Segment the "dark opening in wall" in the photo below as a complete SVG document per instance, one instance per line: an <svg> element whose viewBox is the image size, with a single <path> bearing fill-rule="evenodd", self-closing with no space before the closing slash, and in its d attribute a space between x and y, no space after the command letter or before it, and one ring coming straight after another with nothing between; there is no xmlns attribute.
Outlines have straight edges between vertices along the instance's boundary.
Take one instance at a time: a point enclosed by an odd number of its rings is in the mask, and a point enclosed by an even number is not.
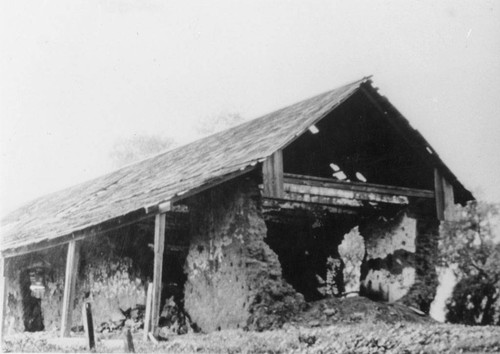
<svg viewBox="0 0 500 354"><path fill-rule="evenodd" d="M162 275L162 288L160 318L159 323L160 327L166 327L162 330L167 333L182 334L187 333L188 328L191 324L184 306L184 287L187 280L187 275L185 271L185 265L190 243L189 224L189 213L186 211L182 212L171 212L167 214L166 221L165 249L164 251Z"/></svg>
<svg viewBox="0 0 500 354"><path fill-rule="evenodd" d="M20 290L22 299L23 313L23 319L25 330L29 332L43 331L44 327L42 311L41 304L41 298L35 297L30 288L31 284L29 271L30 270L26 269L20 272Z"/></svg>
<svg viewBox="0 0 500 354"><path fill-rule="evenodd" d="M330 296L339 296L344 293L343 262L338 250L338 247L343 240L345 235L359 222L351 216L327 214L320 217L316 217L308 213L295 211L294 215L268 217L266 221L268 232L266 241L279 258L282 268L283 277L299 292L303 294L306 301L313 301Z"/></svg>

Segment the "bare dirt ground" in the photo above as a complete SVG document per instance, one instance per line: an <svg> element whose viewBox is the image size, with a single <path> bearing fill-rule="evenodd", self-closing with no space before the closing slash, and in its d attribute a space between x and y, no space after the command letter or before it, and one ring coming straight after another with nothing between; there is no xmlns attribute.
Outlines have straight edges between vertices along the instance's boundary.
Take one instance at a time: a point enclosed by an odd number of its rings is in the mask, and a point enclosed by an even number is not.
<svg viewBox="0 0 500 354"><path fill-rule="evenodd" d="M261 332L251 332L240 330L225 330L209 334L198 334L174 335L159 343L143 342L141 331L134 333L134 344L136 352L147 353L287 353L405 353L500 353L500 327L477 327L443 324L439 324L403 305L378 303L362 298L354 297L341 300L337 299L322 300L309 304L308 308L280 329ZM19 334L7 337L3 349L6 352L88 352L84 338L57 339L57 333L40 332ZM124 352L123 334L117 333L105 336L98 336L96 351L111 353Z"/></svg>

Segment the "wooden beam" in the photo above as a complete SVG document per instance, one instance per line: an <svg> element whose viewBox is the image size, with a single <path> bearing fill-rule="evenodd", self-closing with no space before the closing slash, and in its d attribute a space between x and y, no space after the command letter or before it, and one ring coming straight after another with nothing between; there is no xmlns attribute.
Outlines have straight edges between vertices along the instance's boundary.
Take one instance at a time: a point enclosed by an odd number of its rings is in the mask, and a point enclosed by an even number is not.
<svg viewBox="0 0 500 354"><path fill-rule="evenodd" d="M282 198L284 194L283 169L283 161L282 150L279 150L265 160L262 167L264 192L264 197Z"/></svg>
<svg viewBox="0 0 500 354"><path fill-rule="evenodd" d="M449 181L445 178L442 179L443 186L443 190L444 210L444 216L445 220L449 221L453 221L455 219L454 204L455 204L454 197L454 191L453 186L448 182Z"/></svg>
<svg viewBox="0 0 500 354"><path fill-rule="evenodd" d="M434 198L434 191L393 186L356 182L336 181L331 179L318 177L284 173L284 183L303 185L349 191L365 193L375 193L399 196L425 198Z"/></svg>
<svg viewBox="0 0 500 354"><path fill-rule="evenodd" d="M0 260L0 347L2 346L5 332L5 316L7 308L8 295L7 290L7 259L2 257Z"/></svg>
<svg viewBox="0 0 500 354"><path fill-rule="evenodd" d="M437 167L434 171L435 197L436 201L436 208L437 218L440 220L452 221L454 218L454 192L453 187L443 176Z"/></svg>
<svg viewBox="0 0 500 354"><path fill-rule="evenodd" d="M160 314L162 283L163 256L164 252L165 236L166 213L156 214L155 221L154 250L154 259L153 282L153 289L151 313L151 331L156 336L157 334Z"/></svg>
<svg viewBox="0 0 500 354"><path fill-rule="evenodd" d="M147 290L146 301L145 313L144 326L143 340L146 341L148 340L148 335L150 331L151 319L152 294L153 290L153 285L150 281L148 284Z"/></svg>
<svg viewBox="0 0 500 354"><path fill-rule="evenodd" d="M370 203L374 205L379 204L409 205L408 197L402 196L363 192L357 192L341 190L331 188L315 187L291 184L285 184L285 194L284 199L295 201L301 201L313 203L319 203L331 205L362 207Z"/></svg>
<svg viewBox="0 0 500 354"><path fill-rule="evenodd" d="M313 203L283 199L272 198L264 197L262 200L262 206L264 213L276 211L289 210L307 210L319 212L321 211L326 212L337 214L347 214L358 215L360 208L356 208L348 206L336 206L319 203Z"/></svg>
<svg viewBox="0 0 500 354"><path fill-rule="evenodd" d="M95 334L92 314L91 303L87 302L83 304L82 309L82 318L85 334L86 332L87 345L89 349L91 352L95 351Z"/></svg>
<svg viewBox="0 0 500 354"><path fill-rule="evenodd" d="M75 295L75 291L78 269L80 242L76 241L71 241L68 245L65 276L64 292L61 325L61 337L69 337L72 325L72 318Z"/></svg>
<svg viewBox="0 0 500 354"><path fill-rule="evenodd" d="M434 170L434 185L435 195L436 209L436 213L438 220L444 220L444 197L442 181L442 176L440 172L436 167Z"/></svg>

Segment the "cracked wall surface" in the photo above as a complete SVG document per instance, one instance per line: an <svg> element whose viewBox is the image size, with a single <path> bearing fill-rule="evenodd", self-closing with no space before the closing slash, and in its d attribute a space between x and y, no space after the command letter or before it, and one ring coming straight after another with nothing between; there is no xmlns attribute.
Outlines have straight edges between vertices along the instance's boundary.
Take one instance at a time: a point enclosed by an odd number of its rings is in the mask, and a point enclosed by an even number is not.
<svg viewBox="0 0 500 354"><path fill-rule="evenodd" d="M380 218L365 224L360 230L365 239L366 256L362 266L361 285L361 293L372 298L391 302L400 301L428 313L436 292L438 281L436 269L439 221L431 216L405 211L390 219Z"/></svg>
<svg viewBox="0 0 500 354"><path fill-rule="evenodd" d="M370 297L391 302L397 301L407 294L415 281L415 260L417 225L416 219L410 217L404 212L391 219L379 218L363 226L360 232L365 238L366 255L362 266L361 293Z"/></svg>
<svg viewBox="0 0 500 354"><path fill-rule="evenodd" d="M146 272L142 266L152 253L147 248L147 244L142 245L138 243L124 246L129 240L127 235L109 235L91 236L81 242L79 268L75 294L75 301L73 311L73 327L82 327L81 312L83 302L90 302L92 306L93 319L96 327L104 323L114 324L122 322L126 319L124 313L145 304L145 290ZM26 303L26 294L22 294L21 274L34 265L43 264L44 270L43 274L45 289L41 291L37 295L33 293L27 296L39 296L44 331L60 330L64 285L67 246L61 246L9 259L7 279L7 290L8 298L6 318L7 333L21 332L27 330L24 318L27 314ZM144 260L133 260L128 256L134 256L125 248L132 248L136 250L136 255L144 251Z"/></svg>
<svg viewBox="0 0 500 354"><path fill-rule="evenodd" d="M241 328L259 330L280 326L302 306L304 298L283 280L279 261L277 256L264 241L267 231L258 203L260 196L257 183L249 178L240 178L193 197L190 202L191 220L191 244L185 267L188 278L185 287L185 308L194 322L205 332L231 328Z"/></svg>

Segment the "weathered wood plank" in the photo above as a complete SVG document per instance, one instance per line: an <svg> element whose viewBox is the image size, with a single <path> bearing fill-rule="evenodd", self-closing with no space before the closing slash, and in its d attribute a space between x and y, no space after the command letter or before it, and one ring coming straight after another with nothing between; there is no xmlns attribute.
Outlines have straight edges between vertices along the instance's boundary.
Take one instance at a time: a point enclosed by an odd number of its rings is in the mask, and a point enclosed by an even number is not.
<svg viewBox="0 0 500 354"><path fill-rule="evenodd" d="M452 185L448 181L448 180L441 175L442 195L442 200L443 214L444 220L449 221L454 220L454 190Z"/></svg>
<svg viewBox="0 0 500 354"><path fill-rule="evenodd" d="M454 190L452 185L445 179L443 179L443 183L444 203L444 214L445 220L451 221L455 219L455 215L454 206L455 202L454 197Z"/></svg>
<svg viewBox="0 0 500 354"><path fill-rule="evenodd" d="M146 300L145 317L144 323L144 327L143 340L146 341L148 340L148 335L150 331L151 325L151 313L152 301L153 285L150 281L148 284Z"/></svg>
<svg viewBox="0 0 500 354"><path fill-rule="evenodd" d="M263 176L264 196L268 196L275 197L279 198L283 196L284 187L283 184L283 160L282 151L278 150L272 155L266 159L263 163L262 170Z"/></svg>
<svg viewBox="0 0 500 354"><path fill-rule="evenodd" d="M262 206L265 212L271 211L290 210L298 209L320 211L326 211L332 213L342 214L357 215L359 208L355 208L347 205L343 205L335 206L331 204L325 204L317 203L313 204L305 202L284 199L272 198L264 197L262 201Z"/></svg>
<svg viewBox="0 0 500 354"><path fill-rule="evenodd" d="M2 257L0 260L0 346L2 345L5 332L5 318L7 303L8 296L7 291L6 281L7 277L7 259Z"/></svg>
<svg viewBox="0 0 500 354"><path fill-rule="evenodd" d="M64 292L61 323L61 337L69 337L72 325L72 317L75 294L75 290L78 270L79 254L80 242L75 241L71 241L68 245L66 265L65 276Z"/></svg>
<svg viewBox="0 0 500 354"><path fill-rule="evenodd" d="M87 345L90 351L95 351L95 334L92 314L91 305L91 304L87 302L82 307L82 319L87 341Z"/></svg>
<svg viewBox="0 0 500 354"><path fill-rule="evenodd" d="M330 179L312 176L309 176L284 173L284 183L299 185L303 185L333 189L357 192L362 192L386 194L396 195L410 197L430 198L434 198L434 191L402 187L381 185L375 184L355 182L337 181Z"/></svg>
<svg viewBox="0 0 500 354"><path fill-rule="evenodd" d="M443 220L450 221L454 220L454 206L455 202L454 197L454 191L453 187L442 174L437 168L434 171L435 196L436 204L436 211L438 220Z"/></svg>
<svg viewBox="0 0 500 354"><path fill-rule="evenodd" d="M434 170L434 190L435 194L436 212L438 220L444 220L444 196L442 180L442 176L440 172L436 167Z"/></svg>
<svg viewBox="0 0 500 354"><path fill-rule="evenodd" d="M385 203L390 204L408 204L409 202L407 197L398 195L386 194L371 192L357 191L341 190L333 188L318 187L303 185L298 186L294 184L285 183L284 188L285 196L290 199L295 200L302 200L310 202L318 202L318 196L336 199L362 201L368 201Z"/></svg>
<svg viewBox="0 0 500 354"><path fill-rule="evenodd" d="M124 336L124 352L127 353L135 353L135 348L133 342L133 338L131 332L129 328L126 329Z"/></svg>
<svg viewBox="0 0 500 354"><path fill-rule="evenodd" d="M165 229L166 213L156 214L155 223L154 248L154 260L153 283L151 314L151 331L155 336L157 335L160 313L162 283L163 258L165 241Z"/></svg>

